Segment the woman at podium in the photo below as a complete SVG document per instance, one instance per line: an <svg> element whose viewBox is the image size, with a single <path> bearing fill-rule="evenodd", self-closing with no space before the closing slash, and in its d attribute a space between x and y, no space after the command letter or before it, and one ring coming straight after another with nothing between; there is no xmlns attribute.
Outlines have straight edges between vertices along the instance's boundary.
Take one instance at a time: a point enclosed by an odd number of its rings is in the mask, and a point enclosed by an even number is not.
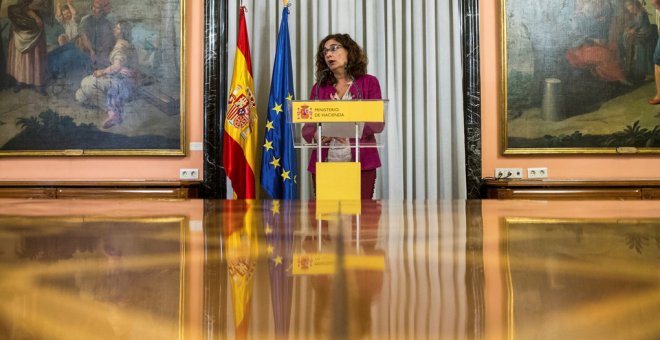
<svg viewBox="0 0 660 340"><path fill-rule="evenodd" d="M349 100L382 99L381 91L378 79L366 72L368 60L361 47L347 34L331 34L324 38L319 44L316 56L316 82L311 89L310 100ZM376 175L376 169L382 165L376 147L374 147L360 148L359 157L361 164L361 199L369 199L373 197ZM322 144L330 147L322 149L322 161L339 162L346 162L355 161L355 149L349 146L356 143L354 139L326 137L322 137ZM375 133L382 132L385 123L367 123L364 127L363 133L359 141L360 145L376 145ZM303 125L302 134L307 142L314 142L316 135L316 124L309 124ZM317 151L313 150L311 154L308 170L311 174L316 185L316 174Z"/></svg>

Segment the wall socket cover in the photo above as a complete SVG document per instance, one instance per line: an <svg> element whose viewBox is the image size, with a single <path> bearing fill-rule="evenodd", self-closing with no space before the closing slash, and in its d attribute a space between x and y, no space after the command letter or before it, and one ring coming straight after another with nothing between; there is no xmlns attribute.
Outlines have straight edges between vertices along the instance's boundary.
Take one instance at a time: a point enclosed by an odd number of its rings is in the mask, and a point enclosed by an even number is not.
<svg viewBox="0 0 660 340"><path fill-rule="evenodd" d="M190 150L193 151L203 151L203 143L201 142L191 142L190 145Z"/></svg>
<svg viewBox="0 0 660 340"><path fill-rule="evenodd" d="M495 171L495 178L498 179L522 179L522 177L523 173L522 168L496 168Z"/></svg>
<svg viewBox="0 0 660 340"><path fill-rule="evenodd" d="M548 172L547 168L543 167L538 167L540 168L528 168L527 171L527 178L531 179L538 178L547 178L548 176Z"/></svg>
<svg viewBox="0 0 660 340"><path fill-rule="evenodd" d="M199 170L195 168L191 168L185 169L181 168L183 169L180 169L180 174L179 178L182 180L197 180L199 177Z"/></svg>

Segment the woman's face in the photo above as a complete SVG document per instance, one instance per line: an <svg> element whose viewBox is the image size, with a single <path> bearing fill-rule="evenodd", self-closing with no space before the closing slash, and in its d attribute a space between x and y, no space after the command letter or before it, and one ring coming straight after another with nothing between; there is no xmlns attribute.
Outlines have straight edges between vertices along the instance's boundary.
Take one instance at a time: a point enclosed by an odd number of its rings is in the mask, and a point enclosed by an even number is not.
<svg viewBox="0 0 660 340"><path fill-rule="evenodd" d="M118 39L122 38L121 26L120 24L116 24L114 28L113 33L115 38Z"/></svg>
<svg viewBox="0 0 660 340"><path fill-rule="evenodd" d="M325 42L323 52L325 61L329 68L333 72L338 69L345 67L348 61L348 51L340 43L333 39L331 39Z"/></svg>

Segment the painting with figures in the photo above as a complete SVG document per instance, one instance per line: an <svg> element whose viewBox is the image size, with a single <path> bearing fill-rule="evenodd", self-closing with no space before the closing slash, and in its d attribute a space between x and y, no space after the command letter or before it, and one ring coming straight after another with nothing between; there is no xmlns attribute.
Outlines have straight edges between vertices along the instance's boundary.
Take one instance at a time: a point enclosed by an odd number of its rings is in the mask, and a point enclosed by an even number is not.
<svg viewBox="0 0 660 340"><path fill-rule="evenodd" d="M502 115L501 119L502 153L506 155L525 154L635 154L660 152L660 81L656 75L660 75L660 48L658 44L658 24L660 9L660 0L578 0L535 2L523 0L501 0L502 36Z"/></svg>
<svg viewBox="0 0 660 340"><path fill-rule="evenodd" d="M185 62L182 52L185 48L184 0L0 0L0 156L119 155L184 155L185 135L184 90L183 85Z"/></svg>

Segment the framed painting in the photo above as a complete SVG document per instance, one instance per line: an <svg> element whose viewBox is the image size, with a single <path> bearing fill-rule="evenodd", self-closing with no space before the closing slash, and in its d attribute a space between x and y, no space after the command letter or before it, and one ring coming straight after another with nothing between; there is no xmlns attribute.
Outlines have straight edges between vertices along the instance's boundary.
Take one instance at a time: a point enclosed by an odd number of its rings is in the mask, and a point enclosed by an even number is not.
<svg viewBox="0 0 660 340"><path fill-rule="evenodd" d="M139 334L146 338L187 338L191 334L188 305L192 292L189 286L190 236L189 220L181 216L135 217L75 216L68 215L59 217L27 216L0 216L0 242L3 246L3 289L0 295L4 303L0 307L0 338L71 338L99 338L126 337L130 334Z"/></svg>
<svg viewBox="0 0 660 340"><path fill-rule="evenodd" d="M531 2L523 0L501 0L502 81L501 118L502 154L627 154L660 153L660 83L656 82L655 76L660 73L653 56L660 62L660 48L656 48L658 41L657 13L650 1L632 0L580 0Z"/></svg>
<svg viewBox="0 0 660 340"><path fill-rule="evenodd" d="M0 156L99 156L104 155L185 156L185 38L185 0L0 0Z"/></svg>
<svg viewBox="0 0 660 340"><path fill-rule="evenodd" d="M657 338L658 328L654 326L660 301L657 264L660 253L660 228L658 219L572 219L506 218L502 231L504 236L502 250L505 305L502 310L506 316L506 338L534 338L541 334L555 338L627 338L632 330L642 338Z"/></svg>

